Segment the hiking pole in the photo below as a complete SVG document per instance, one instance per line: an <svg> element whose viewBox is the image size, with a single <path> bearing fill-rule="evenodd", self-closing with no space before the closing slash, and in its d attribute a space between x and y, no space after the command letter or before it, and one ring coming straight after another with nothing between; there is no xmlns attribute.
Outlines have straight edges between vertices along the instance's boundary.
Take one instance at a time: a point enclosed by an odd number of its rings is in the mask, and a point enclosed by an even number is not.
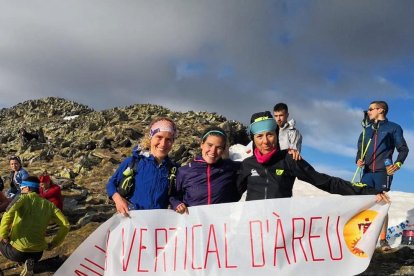
<svg viewBox="0 0 414 276"><path fill-rule="evenodd" d="M368 113L365 109L364 112L364 117L362 121L361 122L362 128L363 126L362 136L361 151L361 155L360 159L363 160L367 151L368 148L371 142L372 136L369 140L364 151L364 145L366 129L369 124L369 120ZM358 172L361 168L362 167L357 166L357 168L353 176L351 183L354 183L355 178Z"/></svg>
<svg viewBox="0 0 414 276"><path fill-rule="evenodd" d="M361 160L363 160L365 156L367 151L372 139L370 138L367 144L365 149L361 154ZM362 169L362 168L358 166L353 176L351 183L354 183L355 178L359 170Z"/></svg>

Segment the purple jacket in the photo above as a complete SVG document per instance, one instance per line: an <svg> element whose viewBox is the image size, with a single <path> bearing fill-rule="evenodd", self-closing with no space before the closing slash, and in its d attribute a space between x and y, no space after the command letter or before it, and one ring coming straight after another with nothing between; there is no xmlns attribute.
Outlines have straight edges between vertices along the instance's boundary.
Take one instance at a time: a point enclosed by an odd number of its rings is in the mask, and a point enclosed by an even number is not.
<svg viewBox="0 0 414 276"><path fill-rule="evenodd" d="M170 202L174 211L181 202L183 202L188 206L204 205L239 201L240 197L238 193L236 184L238 172L241 163L226 159L220 159L217 163L209 165L203 160L201 156L198 156L189 164L178 169L176 184L176 190L170 198Z"/></svg>

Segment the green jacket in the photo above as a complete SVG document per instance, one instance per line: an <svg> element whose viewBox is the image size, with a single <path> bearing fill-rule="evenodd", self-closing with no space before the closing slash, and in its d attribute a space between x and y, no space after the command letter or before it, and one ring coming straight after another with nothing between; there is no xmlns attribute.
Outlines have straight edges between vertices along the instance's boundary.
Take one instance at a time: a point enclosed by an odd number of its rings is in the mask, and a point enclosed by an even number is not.
<svg viewBox="0 0 414 276"><path fill-rule="evenodd" d="M59 229L50 244L50 249L57 246L62 242L69 231L70 225L67 219L59 209L51 202L42 198L36 192L31 192L26 194L21 194L19 198L3 216L0 227L0 239L7 238L12 246L16 249L22 252L40 252L48 249L48 245L45 239L47 228L51 220L59 225Z"/></svg>

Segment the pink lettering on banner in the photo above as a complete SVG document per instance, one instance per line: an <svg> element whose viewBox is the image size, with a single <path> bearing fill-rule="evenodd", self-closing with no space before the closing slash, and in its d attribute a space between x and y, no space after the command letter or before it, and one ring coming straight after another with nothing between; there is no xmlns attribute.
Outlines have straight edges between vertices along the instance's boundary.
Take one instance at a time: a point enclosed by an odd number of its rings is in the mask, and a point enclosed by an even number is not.
<svg viewBox="0 0 414 276"><path fill-rule="evenodd" d="M122 228L122 233L121 237L122 241L122 267L123 271L127 271L129 264L131 253L134 244L136 232L136 228L134 228L134 230L131 244L130 245L128 252L127 260L125 264L125 235L125 230L126 229Z"/></svg>
<svg viewBox="0 0 414 276"><path fill-rule="evenodd" d="M292 250L295 264L297 262L295 246L295 240L298 240L299 243L306 261L308 261L308 259L305 250L303 246L302 239L304 238L305 234L305 228L306 222L304 218L292 218ZM297 229L298 227L300 232L301 230L301 234L298 236L296 236ZM297 220L298 222L302 222L301 226L296 226L297 224L296 225Z"/></svg>
<svg viewBox="0 0 414 276"><path fill-rule="evenodd" d="M277 213L273 212L273 216L274 215L277 217L276 222L276 229L274 243L274 252L273 265L276 266L277 264L277 250L282 249L284 250L285 256L288 263L289 265L290 263L290 261L289 256L287 250L286 240L283 227L282 221ZM279 238L279 234L280 234L280 238L282 241L282 245L278 245Z"/></svg>
<svg viewBox="0 0 414 276"><path fill-rule="evenodd" d="M339 248L339 255L338 257L334 257L333 255L332 248L329 236L329 223L330 217L327 218L326 229L326 237L330 255L331 259L336 261L341 260L343 259L342 242L340 237L339 228L339 222L340 218L338 215L336 226L336 235L337 239Z"/></svg>
<svg viewBox="0 0 414 276"><path fill-rule="evenodd" d="M74 273L79 276L88 276L88 274L86 274L81 271L77 270L75 270Z"/></svg>
<svg viewBox="0 0 414 276"><path fill-rule="evenodd" d="M104 265L100 265L99 263L90 259L91 258L84 257L83 260L87 263L80 263L79 266L87 270L88 272L81 271L80 268L75 269L74 273L77 275L86 275L86 276L90 275L90 271L91 272L95 275L102 276L104 275L105 267ZM105 254L107 252L96 244L93 248L94 248L98 251Z"/></svg>
<svg viewBox="0 0 414 276"><path fill-rule="evenodd" d="M215 253L219 269L221 266L219 254L218 250L217 241L214 225L212 224L210 224L207 241L207 247L205 257L204 265L204 269L208 268L207 267L207 263L209 254L214 253ZM210 249L210 243L212 238L213 238L214 244L214 249Z"/></svg>
<svg viewBox="0 0 414 276"><path fill-rule="evenodd" d="M235 265L231 265L230 266L228 258L229 259L228 253L229 253L228 245L227 232L227 224L224 224L224 235L225 251L225 267L228 268L236 268L239 266Z"/></svg>
<svg viewBox="0 0 414 276"><path fill-rule="evenodd" d="M140 241L139 248L138 259L138 263L137 272L150 272L148 271L150 270L141 268L141 263L142 251L146 250L148 248L144 245L143 244L143 237L144 233L142 232L145 232L149 229L145 228L141 228L140 231Z"/></svg>
<svg viewBox="0 0 414 276"><path fill-rule="evenodd" d="M255 221L249 221L250 231L250 243L251 257L251 261L252 267L261 267L265 266L265 261L264 246L263 241L264 243L262 221L258 220L253 220ZM258 224L259 228L260 246L259 250L260 250L262 259L261 263L257 264L255 261L255 255L254 251L255 247L254 242L256 236L253 233L253 226L254 224Z"/></svg>
<svg viewBox="0 0 414 276"><path fill-rule="evenodd" d="M185 242L184 249L185 247L184 262L184 270L188 269L187 268L187 264L188 250L187 251L188 245L188 229L189 228L185 227Z"/></svg>
<svg viewBox="0 0 414 276"><path fill-rule="evenodd" d="M310 250L311 252L313 262L314 261L322 261L326 260L323 258L319 258L315 257L314 251L312 243L313 241L311 240L319 238L322 236L318 235L313 235L312 232L312 225L314 220L319 220L323 218L321 217L311 217L310 219L309 232L308 237Z"/></svg>
<svg viewBox="0 0 414 276"><path fill-rule="evenodd" d="M202 269L202 266L196 266L194 262L195 262L195 231L196 228L200 228L203 226L200 224L196 224L198 225L193 225L192 230L192 253L192 269Z"/></svg>
<svg viewBox="0 0 414 276"><path fill-rule="evenodd" d="M168 242L168 233L166 228L159 228L155 229L155 263L154 272L157 272L157 267L159 255L159 251L161 251L161 252L163 259L164 272L166 272L166 261L165 246ZM160 232L164 233L164 237L165 237L163 246L159 246L159 243L158 232Z"/></svg>
<svg viewBox="0 0 414 276"><path fill-rule="evenodd" d="M209 275L244 275L251 274L266 275L294 273L296 269L317 275L319 271L340 271L344 275L355 275L359 270L354 268L364 261L370 261L347 253L343 231L345 221L354 215L352 211L335 210L337 203L330 201L332 207L328 208L318 202L320 209L309 208L302 211L296 208L297 204L291 205L296 209L285 209L283 205L271 204L265 208L265 212L231 205L231 216L221 216L222 210L228 210L226 205L218 206L225 209L212 210L221 214L212 216L211 212L195 217L199 210L193 212L187 217L176 217L160 211L156 219L147 212L132 217L130 221L116 219L107 223L110 227L100 229L96 238L87 241L81 246L82 252L73 258L68 259L69 265L55 275L102 276L110 273L114 275L131 275L135 274L164 275L204 274ZM369 255L375 247L368 236L364 236L365 245ZM380 222L373 220L373 229L378 230ZM367 204L357 198L361 203Z"/></svg>
<svg viewBox="0 0 414 276"><path fill-rule="evenodd" d="M173 231L174 241L174 247L173 264L173 271L176 271L177 255L178 240L177 229L178 228L169 228L170 231Z"/></svg>

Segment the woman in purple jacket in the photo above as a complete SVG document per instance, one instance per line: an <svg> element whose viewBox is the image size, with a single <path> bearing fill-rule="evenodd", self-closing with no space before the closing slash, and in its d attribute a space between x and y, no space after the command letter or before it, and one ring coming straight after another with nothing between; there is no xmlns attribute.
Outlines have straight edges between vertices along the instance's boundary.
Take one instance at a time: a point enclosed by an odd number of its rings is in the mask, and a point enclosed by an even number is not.
<svg viewBox="0 0 414 276"><path fill-rule="evenodd" d="M170 198L172 209L179 213L188 212L187 207L193 206L232 202L237 202L240 198L236 187L237 173L241 164L228 159L221 159L226 149L227 136L224 130L218 127L210 127L205 130L202 136L201 147L201 156L197 156L192 162L185 166L179 168L176 181L176 191Z"/></svg>

